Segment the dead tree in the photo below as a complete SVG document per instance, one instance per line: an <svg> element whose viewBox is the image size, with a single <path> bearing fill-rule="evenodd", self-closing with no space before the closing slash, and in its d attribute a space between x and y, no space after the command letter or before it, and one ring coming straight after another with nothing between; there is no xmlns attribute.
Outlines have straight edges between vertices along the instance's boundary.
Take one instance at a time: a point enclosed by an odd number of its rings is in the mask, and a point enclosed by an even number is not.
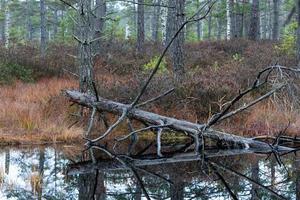
<svg viewBox="0 0 300 200"><path fill-rule="evenodd" d="M139 130L135 130L124 136L114 139L119 143L134 134L142 133L147 130L155 129L157 132L157 155L162 157L161 148L161 134L168 134L161 131L168 129L183 132L193 139L196 153L200 152L200 147L204 137L224 142L234 147L245 148L256 148L257 150L280 151L290 151L292 149L276 145L274 146L255 140L221 132L211 129L212 126L241 112L269 97L286 86L285 82L279 83L267 92L251 102L235 109L236 104L248 94L259 89L259 88L268 86L270 76L277 72L288 71L286 72L296 73L300 72L298 69L284 67L278 65L269 67L259 72L256 78L251 86L243 91L239 91L236 97L234 98L225 105L221 112L215 114L205 123L201 124L193 123L186 121L168 117L141 110L140 107L153 102L169 94L171 90L159 96L142 103L139 102L147 89L153 77L156 73L165 55L170 47L184 28L186 24L204 19L208 16L215 2L215 0L204 5L192 16L182 24L171 39L158 60L152 72L136 97L131 104L124 104L99 97L95 89L95 94L80 92L68 89L65 93L72 101L78 104L92 109L87 131L85 134L87 142L86 145L91 146L98 143L112 133L112 131L127 119L134 119L148 125L147 127ZM99 112L107 112L119 116L117 120L110 126L107 129L103 134L96 138L89 138L92 130L95 116ZM203 17L197 18L198 12L205 11Z"/></svg>

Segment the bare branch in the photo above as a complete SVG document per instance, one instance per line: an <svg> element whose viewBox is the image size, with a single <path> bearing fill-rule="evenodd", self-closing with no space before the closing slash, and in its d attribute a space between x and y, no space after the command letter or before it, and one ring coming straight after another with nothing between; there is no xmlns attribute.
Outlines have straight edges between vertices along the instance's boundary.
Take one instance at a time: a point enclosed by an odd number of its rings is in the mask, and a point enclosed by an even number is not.
<svg viewBox="0 0 300 200"><path fill-rule="evenodd" d="M160 99L161 98L166 96L171 93L176 89L174 88L171 89L164 93L152 99L146 101L135 106L138 108L139 107L145 106L143 105L149 104Z"/></svg>
<svg viewBox="0 0 300 200"><path fill-rule="evenodd" d="M119 138L115 138L117 139L115 140L119 142L124 140L128 138L134 134L146 131L151 129L164 128L169 126L172 124L163 124L161 125L157 125L149 126L145 128L139 129L132 132L127 135L123 136Z"/></svg>
<svg viewBox="0 0 300 200"><path fill-rule="evenodd" d="M261 96L248 104L241 107L229 113L222 116L218 121L218 122L222 121L247 109L255 105L260 102L269 97L279 90L283 88L286 85L284 84L280 86L279 86L262 96Z"/></svg>
<svg viewBox="0 0 300 200"><path fill-rule="evenodd" d="M93 107L91 117L90 115L89 125L87 130L85 134L85 137L88 137L89 136L93 126L95 114L96 114L96 109L97 111L96 107Z"/></svg>
<svg viewBox="0 0 300 200"><path fill-rule="evenodd" d="M128 111L128 109L123 109L123 113L122 113L121 117L119 117L117 121L107 129L107 131L101 136L95 139L91 140L87 139L89 142L87 144L91 143L95 143L101 140L111 133L122 121L123 123L123 121L125 118Z"/></svg>
<svg viewBox="0 0 300 200"><path fill-rule="evenodd" d="M157 132L157 154L159 157L163 157L162 153L161 152L161 137L163 129L164 128L159 128ZM164 122L162 121L159 122L161 123L159 124L164 125Z"/></svg>
<svg viewBox="0 0 300 200"><path fill-rule="evenodd" d="M60 0L61 2L73 9L77 11L77 8L76 8L70 3L64 0Z"/></svg>

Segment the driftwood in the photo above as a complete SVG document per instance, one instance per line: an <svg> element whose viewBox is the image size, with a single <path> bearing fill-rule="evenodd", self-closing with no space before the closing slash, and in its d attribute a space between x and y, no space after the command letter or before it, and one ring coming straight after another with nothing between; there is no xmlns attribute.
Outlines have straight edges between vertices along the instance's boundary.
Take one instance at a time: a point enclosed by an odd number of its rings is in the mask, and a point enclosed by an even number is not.
<svg viewBox="0 0 300 200"><path fill-rule="evenodd" d="M194 123L187 121L164 116L142 110L140 109L134 108L129 110L126 117L140 121L140 122L150 124L161 128L163 121L164 125L163 124L164 128L168 128L177 131L186 133L193 138L201 136L215 140L224 142L240 148L254 148L258 150L272 150L271 146L267 143L248 138L243 137L214 130L210 128L201 131L206 125ZM93 96L73 90L67 90L65 93L70 100L85 107L92 108L96 108L98 111L112 113L119 116L124 114L124 110L127 110L130 106L130 105L117 102L109 100L99 97L97 99ZM293 149L285 147L280 146L276 148L280 151L289 151Z"/></svg>

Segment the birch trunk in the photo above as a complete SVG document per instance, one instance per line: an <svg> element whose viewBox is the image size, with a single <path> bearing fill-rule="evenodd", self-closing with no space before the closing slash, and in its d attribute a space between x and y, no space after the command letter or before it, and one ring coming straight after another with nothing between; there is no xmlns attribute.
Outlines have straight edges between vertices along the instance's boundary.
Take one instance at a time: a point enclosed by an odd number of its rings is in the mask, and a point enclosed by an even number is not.
<svg viewBox="0 0 300 200"><path fill-rule="evenodd" d="M153 15L151 19L152 21L151 26L152 24L152 41L157 42L158 42L159 23L160 16L161 12L161 7L159 6L155 6L154 9ZM158 0L154 1L154 3L160 5L162 1L163 0Z"/></svg>
<svg viewBox="0 0 300 200"><path fill-rule="evenodd" d="M4 0L5 4L4 2L4 10L5 8L4 13L4 43L6 48L10 47L9 46L10 36L9 30L10 32L10 22L11 24L10 19L11 21L10 16L11 18L10 14L9 3L7 0Z"/></svg>

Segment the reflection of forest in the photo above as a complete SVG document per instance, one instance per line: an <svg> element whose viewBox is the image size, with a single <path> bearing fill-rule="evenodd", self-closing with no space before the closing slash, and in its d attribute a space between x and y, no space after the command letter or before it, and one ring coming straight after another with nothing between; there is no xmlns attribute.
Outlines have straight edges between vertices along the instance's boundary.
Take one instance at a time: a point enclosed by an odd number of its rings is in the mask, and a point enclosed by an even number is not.
<svg viewBox="0 0 300 200"><path fill-rule="evenodd" d="M173 200L188 199L213 199L217 198L224 199L230 199L228 191L212 169L200 161L192 161L183 163L173 163L157 165L138 167L139 176L143 181L143 185L152 199L169 199ZM111 169L107 168L107 161L103 160L95 164L87 162L81 163L86 167L76 168L80 174L79 183L79 196L81 200L86 199L133 199L138 200L144 197L140 186L133 175L128 168L121 165L116 162L115 164L109 163ZM211 159L215 162L219 162L243 174L256 181L273 189L274 191L288 199L299 199L299 162L297 169L295 165L288 164L296 157L285 157L284 159L288 171L297 173L297 180L293 181L289 174L272 159L266 160L264 156L246 155L236 156L217 158ZM220 170L219 172L224 178L239 199L278 199L274 195L255 184L241 177L234 176L226 171ZM79 167L78 163L72 167ZM98 165L98 170L94 167ZM71 165L71 171L74 172ZM84 168L88 169L85 172ZM93 173L90 172L93 168Z"/></svg>
<svg viewBox="0 0 300 200"><path fill-rule="evenodd" d="M61 152L51 148L42 148L30 149L12 149L6 148L0 151L0 162L4 164L2 167L0 163L0 172L2 170L5 172L0 190L0 199L55 199L77 199L76 179L67 179L63 174L64 169L68 161Z"/></svg>
<svg viewBox="0 0 300 200"><path fill-rule="evenodd" d="M11 198L20 199L70 199L89 200L95 199L99 200L110 199L130 199L137 200L144 199L143 189L129 169L114 161L110 161L109 165L105 164L109 160L102 160L102 165L97 165L98 169L89 161L86 155L82 158L86 161L78 168L80 173L72 176L65 176L65 170L68 165L70 170L74 166L79 166L78 163L72 164L66 157L66 152L49 148L39 148L34 150L26 149L19 150L11 149L4 149L0 151L0 169L3 173L2 182L0 190L0 199L7 199ZM173 200L188 199L230 199L228 191L219 177L215 174L213 169L201 161L178 162L142 166L137 167L137 171L142 181L144 186L151 198L156 199L169 199ZM232 156L216 158L212 158L211 161L227 166L271 188L288 199L293 199L300 200L300 160L293 155L287 156L282 158L283 162L290 173L288 174L283 166L279 166L274 159L265 160L265 156L257 156L250 154L251 155ZM274 195L245 179L234 175L225 170L219 169L219 172L239 199L277 199ZM68 154L73 160L75 156L70 154L71 150ZM77 161L83 160L77 156Z"/></svg>

